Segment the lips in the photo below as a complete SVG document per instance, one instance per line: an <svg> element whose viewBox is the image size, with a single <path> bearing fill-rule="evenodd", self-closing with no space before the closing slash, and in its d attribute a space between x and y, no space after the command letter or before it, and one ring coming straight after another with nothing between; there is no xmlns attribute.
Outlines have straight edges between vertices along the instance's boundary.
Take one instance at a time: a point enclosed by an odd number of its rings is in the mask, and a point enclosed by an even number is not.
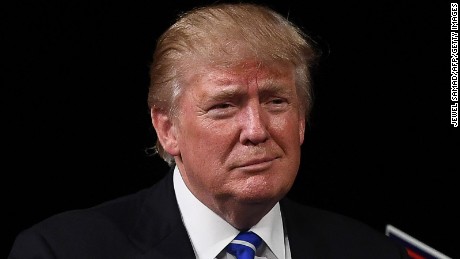
<svg viewBox="0 0 460 259"><path fill-rule="evenodd" d="M265 157L261 158L256 158L244 161L244 162L239 163L238 162L234 168L250 170L261 170L266 169L272 165L273 161L274 161L279 157Z"/></svg>

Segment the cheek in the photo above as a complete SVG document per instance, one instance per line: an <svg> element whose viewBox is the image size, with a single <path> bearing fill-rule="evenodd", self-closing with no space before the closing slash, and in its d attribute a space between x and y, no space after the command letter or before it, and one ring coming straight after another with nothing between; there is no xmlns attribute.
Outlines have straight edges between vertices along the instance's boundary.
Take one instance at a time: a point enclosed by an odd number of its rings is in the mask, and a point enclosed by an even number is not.
<svg viewBox="0 0 460 259"><path fill-rule="evenodd" d="M288 145L293 145L300 142L299 135L300 137L299 130L299 121L295 119L298 116L293 114L293 115L274 117L270 120L270 126L269 130L273 138L275 138L279 144L284 143Z"/></svg>
<svg viewBox="0 0 460 259"><path fill-rule="evenodd" d="M235 134L237 131L235 128L236 123L210 122L204 120L197 126L192 137L196 140L196 144L203 150L207 150L209 153L209 155L215 155L220 154L229 148L230 148L232 143L235 138Z"/></svg>
<svg viewBox="0 0 460 259"><path fill-rule="evenodd" d="M221 168L228 154L232 148L232 144L235 138L234 136L235 128L234 124L215 122L211 122L205 119L194 117L183 121L187 126L181 129L179 140L179 146L181 155L183 160L194 161L190 165L196 165L200 168L211 168L214 170Z"/></svg>
<svg viewBox="0 0 460 259"><path fill-rule="evenodd" d="M270 129L275 132L278 133L282 132L286 129L289 122L288 122L287 118L283 116L284 117L279 116L281 117L275 117L271 119L270 125Z"/></svg>

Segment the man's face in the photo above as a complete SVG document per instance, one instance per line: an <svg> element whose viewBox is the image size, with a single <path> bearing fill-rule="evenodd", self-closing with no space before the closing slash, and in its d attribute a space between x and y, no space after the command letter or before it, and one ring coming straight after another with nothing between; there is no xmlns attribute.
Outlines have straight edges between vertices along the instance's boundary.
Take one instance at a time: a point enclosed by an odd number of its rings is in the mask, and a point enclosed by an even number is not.
<svg viewBox="0 0 460 259"><path fill-rule="evenodd" d="M300 150L304 137L305 121L304 114L300 113L298 96L295 85L294 70L292 66L261 66L255 63L245 63L237 67L222 69L205 68L187 79L188 84L180 98L177 115L174 125L179 153L176 160L186 184L195 196L214 211L226 203L231 202L251 204L260 203L275 203L286 194L294 182L300 162Z"/></svg>

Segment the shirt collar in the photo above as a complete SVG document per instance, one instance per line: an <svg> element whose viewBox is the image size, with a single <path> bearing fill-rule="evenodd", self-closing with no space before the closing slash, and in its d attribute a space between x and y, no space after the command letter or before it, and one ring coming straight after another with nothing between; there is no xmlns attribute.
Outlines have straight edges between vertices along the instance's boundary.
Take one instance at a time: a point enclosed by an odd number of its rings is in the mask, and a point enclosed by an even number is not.
<svg viewBox="0 0 460 259"><path fill-rule="evenodd" d="M278 259L285 259L285 241L283 225L280 207L279 203L276 204L256 225L251 228L251 232L252 231L260 236Z"/></svg>
<svg viewBox="0 0 460 259"><path fill-rule="evenodd" d="M214 259L234 238L240 231L232 226L202 203L192 194L185 184L180 174L178 167L176 165L173 178L175 193L184 224L186 228L197 258L200 259ZM256 225L251 228L252 231L260 236L278 259L285 259L284 233L280 207L278 202Z"/></svg>

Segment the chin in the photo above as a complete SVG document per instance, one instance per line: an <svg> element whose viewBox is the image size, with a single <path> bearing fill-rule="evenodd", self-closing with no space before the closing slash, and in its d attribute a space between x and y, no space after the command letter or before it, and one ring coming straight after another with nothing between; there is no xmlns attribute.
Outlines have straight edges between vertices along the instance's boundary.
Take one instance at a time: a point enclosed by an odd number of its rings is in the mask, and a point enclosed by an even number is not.
<svg viewBox="0 0 460 259"><path fill-rule="evenodd" d="M269 204L273 203L274 204L280 200L285 194L285 192L277 191L273 191L273 189L261 188L257 188L235 194L236 199L240 202L242 203L253 204Z"/></svg>
<svg viewBox="0 0 460 259"><path fill-rule="evenodd" d="M244 179L240 179L234 186L230 191L232 195L235 200L242 203L255 204L274 204L284 197L288 191L290 186L289 181L275 177L271 174L258 174Z"/></svg>

